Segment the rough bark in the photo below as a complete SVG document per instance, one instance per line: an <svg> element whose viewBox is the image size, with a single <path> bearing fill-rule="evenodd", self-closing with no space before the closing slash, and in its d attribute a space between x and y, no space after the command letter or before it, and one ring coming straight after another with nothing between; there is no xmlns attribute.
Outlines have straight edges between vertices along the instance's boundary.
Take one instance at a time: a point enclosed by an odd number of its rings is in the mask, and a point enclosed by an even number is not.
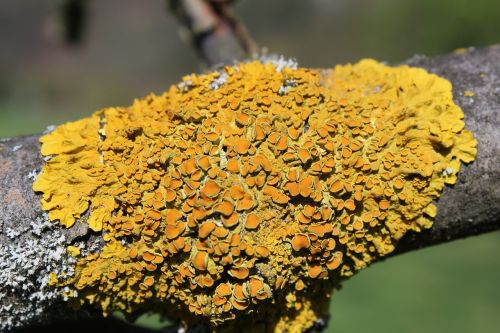
<svg viewBox="0 0 500 333"><path fill-rule="evenodd" d="M71 275L72 258L65 254L65 246L76 239L87 242L89 246L96 241L96 237L88 237L88 230L75 228L64 230L47 221L46 215L42 213L38 196L32 191L31 184L44 163L40 154L39 135L3 139L0 143L0 331L16 327L22 328L35 323L55 321L61 315L68 316L69 311L65 309L60 294L47 285L47 273L53 271L64 271ZM478 156L475 162L461 169L457 184L446 188L438 204L438 215L432 228L417 234L409 234L401 241L394 255L460 238L500 229L500 137L500 45L479 49L472 49L436 57L415 56L405 63L421 67L449 79L453 84L455 101L464 110L466 127L473 131L478 141Z"/></svg>

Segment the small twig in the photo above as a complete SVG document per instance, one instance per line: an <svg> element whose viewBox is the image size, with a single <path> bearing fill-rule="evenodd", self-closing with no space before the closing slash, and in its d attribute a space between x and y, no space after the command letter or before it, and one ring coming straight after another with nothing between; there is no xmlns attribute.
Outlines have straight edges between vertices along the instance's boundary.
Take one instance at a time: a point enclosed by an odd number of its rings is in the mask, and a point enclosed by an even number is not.
<svg viewBox="0 0 500 333"><path fill-rule="evenodd" d="M230 0L212 0L211 2L213 6L217 9L217 13L229 23L231 27L233 32L237 37L240 43L247 54L251 54L258 51L258 46L249 33L242 21L237 18L234 14L232 10L232 4L236 1Z"/></svg>
<svg viewBox="0 0 500 333"><path fill-rule="evenodd" d="M231 64L237 60L241 60L256 51L257 47L255 43L251 38L242 24L233 14L231 8L233 1L221 0L168 0L170 9L178 19L189 36L197 53L208 67L224 64Z"/></svg>

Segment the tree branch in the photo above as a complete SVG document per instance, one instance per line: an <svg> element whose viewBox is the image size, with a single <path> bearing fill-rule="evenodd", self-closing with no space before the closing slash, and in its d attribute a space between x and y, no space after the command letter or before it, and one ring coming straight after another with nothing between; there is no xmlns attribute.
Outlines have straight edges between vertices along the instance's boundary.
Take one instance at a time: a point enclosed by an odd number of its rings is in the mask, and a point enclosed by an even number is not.
<svg viewBox="0 0 500 333"><path fill-rule="evenodd" d="M4 139L0 143L0 227L0 331L28 326L34 323L54 321L59 316L68 316L70 312L58 292L48 286L48 273L53 272L72 274L73 259L65 253L66 245L77 239L85 242L90 246L100 246L99 238L89 233L84 224L79 228L63 229L48 221L40 206L40 198L32 191L31 184L45 162L40 155L39 135ZM476 50L472 49L437 57L416 56L406 62L410 65L422 67L449 79L453 83L455 100L465 113L466 127L472 130L478 141L478 160L460 170L458 183L451 187L447 187L438 203L438 215L432 229L416 234L409 234L401 241L394 255L460 238L500 229L500 144L500 49L500 45Z"/></svg>

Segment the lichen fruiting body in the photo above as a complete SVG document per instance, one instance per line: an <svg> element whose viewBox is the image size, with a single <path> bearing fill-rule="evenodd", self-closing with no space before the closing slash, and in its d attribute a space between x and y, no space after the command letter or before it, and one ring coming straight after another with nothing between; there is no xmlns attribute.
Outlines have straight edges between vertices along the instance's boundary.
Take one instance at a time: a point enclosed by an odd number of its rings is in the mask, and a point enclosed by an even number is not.
<svg viewBox="0 0 500 333"><path fill-rule="evenodd" d="M409 230L418 231L431 226L437 210L433 200L438 198L445 184L455 183L461 162L472 162L476 153L476 143L470 131L464 129L463 112L453 103L450 82L421 69L404 66L392 68L368 59L353 65L338 66L331 70L283 67L278 72L274 64L255 61L224 68L221 72L186 76L181 83L159 96L152 95L136 100L131 107L102 109L88 118L61 126L41 138L43 155L53 155L34 184L34 189L43 193L42 206L52 218L69 228L78 220L101 234L105 244L101 251L77 255L76 275L68 279L61 278L56 282L78 292L71 298L75 305L95 304L106 314L116 310L130 312L153 309L190 324L206 321L216 330L228 329L239 318L251 314L252 320L266 322L268 331L300 332L311 326L316 318L325 311L332 287L347 277L393 250L398 240Z"/></svg>

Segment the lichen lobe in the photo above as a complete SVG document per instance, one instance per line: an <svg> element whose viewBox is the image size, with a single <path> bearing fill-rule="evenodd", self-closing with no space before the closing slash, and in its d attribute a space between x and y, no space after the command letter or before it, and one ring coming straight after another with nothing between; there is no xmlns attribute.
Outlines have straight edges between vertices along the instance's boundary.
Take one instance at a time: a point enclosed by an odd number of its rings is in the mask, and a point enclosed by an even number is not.
<svg viewBox="0 0 500 333"><path fill-rule="evenodd" d="M433 201L438 198L445 184L454 184L461 162L472 162L476 154L476 142L471 132L464 128L463 113L453 101L450 82L421 69L404 66L392 68L368 59L353 65L338 66L328 71L284 67L277 71L275 66L257 61L226 67L220 72L189 76L160 96L151 95L126 108L107 108L77 122L65 124L41 138L43 155L53 155L32 187L43 193L42 206L51 218L70 228L89 208L88 226L101 234L106 244L101 252L77 255L76 275L69 279L59 278L56 284L70 287L69 295L74 305L95 304L106 314L116 310L131 312L152 309L191 324L205 320L216 330L230 330L239 319L251 315L253 321L265 323L267 332L304 332L325 311L332 289L345 278L392 251L400 238L409 230L418 231L430 227L437 211Z"/></svg>

